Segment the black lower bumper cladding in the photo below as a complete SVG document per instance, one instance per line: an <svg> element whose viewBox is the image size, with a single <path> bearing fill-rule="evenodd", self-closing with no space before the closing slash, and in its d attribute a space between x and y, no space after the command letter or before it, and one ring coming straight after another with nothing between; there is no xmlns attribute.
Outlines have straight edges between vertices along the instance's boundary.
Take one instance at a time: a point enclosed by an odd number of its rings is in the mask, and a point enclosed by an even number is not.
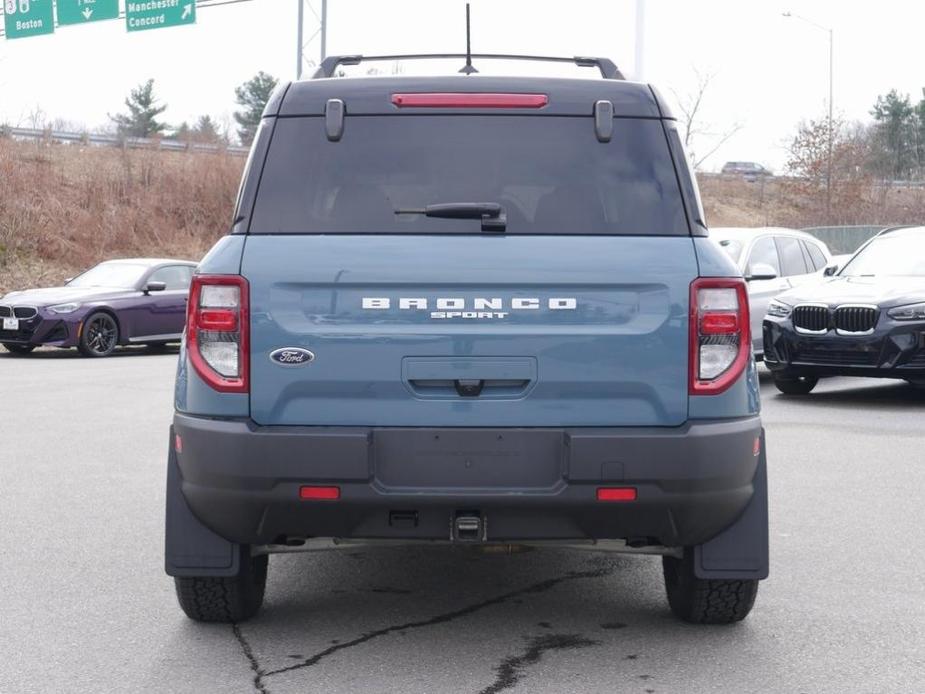
<svg viewBox="0 0 925 694"><path fill-rule="evenodd" d="M763 328L764 348L764 360L769 370L785 376L855 376L921 380L925 379L925 325L894 323L879 328L868 335L839 335L833 331L823 335L806 335L796 332L788 321L765 319Z"/></svg>
<svg viewBox="0 0 925 694"><path fill-rule="evenodd" d="M698 570L704 577L763 578L767 575L767 495L763 436L759 418L692 422L676 428L455 429L331 427L261 427L248 420L217 420L176 414L168 467L167 572L172 575L232 575L237 545L283 544L287 539L309 537L400 540L451 540L453 521L461 515L483 519L483 541L622 539L629 543L697 547ZM597 501L600 487L633 488L636 498L621 502ZM338 488L337 499L301 499L300 489L315 485Z"/></svg>
<svg viewBox="0 0 925 694"><path fill-rule="evenodd" d="M70 336L66 323L61 320L47 320L38 315L33 318L20 320L19 330L0 330L0 342L15 344L37 346L48 343L62 343L67 341Z"/></svg>

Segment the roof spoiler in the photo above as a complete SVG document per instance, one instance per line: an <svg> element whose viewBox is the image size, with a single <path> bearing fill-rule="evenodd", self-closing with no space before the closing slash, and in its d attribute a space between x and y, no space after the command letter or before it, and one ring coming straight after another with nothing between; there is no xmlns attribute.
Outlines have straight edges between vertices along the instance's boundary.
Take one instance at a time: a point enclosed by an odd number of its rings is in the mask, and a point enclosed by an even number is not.
<svg viewBox="0 0 925 694"><path fill-rule="evenodd" d="M330 56L324 59L312 77L314 79L334 77L338 67L344 65L357 65L363 62L429 59L467 59L467 53L447 53L445 54L415 54L370 56L352 55ZM499 59L565 63L572 63L581 67L596 67L604 79L625 80L624 76L611 59L604 58L579 56L573 57L560 57L525 55L495 54L471 54L471 59Z"/></svg>

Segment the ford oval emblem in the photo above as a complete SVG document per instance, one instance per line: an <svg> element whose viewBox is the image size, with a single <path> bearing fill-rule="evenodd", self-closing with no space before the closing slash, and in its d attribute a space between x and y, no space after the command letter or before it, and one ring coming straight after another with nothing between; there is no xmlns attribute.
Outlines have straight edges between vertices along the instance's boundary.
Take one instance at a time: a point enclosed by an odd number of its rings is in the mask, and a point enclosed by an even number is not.
<svg viewBox="0 0 925 694"><path fill-rule="evenodd" d="M276 363L283 366L298 366L307 364L313 361L315 357L314 353L306 349L295 347L279 348L270 353L270 359Z"/></svg>

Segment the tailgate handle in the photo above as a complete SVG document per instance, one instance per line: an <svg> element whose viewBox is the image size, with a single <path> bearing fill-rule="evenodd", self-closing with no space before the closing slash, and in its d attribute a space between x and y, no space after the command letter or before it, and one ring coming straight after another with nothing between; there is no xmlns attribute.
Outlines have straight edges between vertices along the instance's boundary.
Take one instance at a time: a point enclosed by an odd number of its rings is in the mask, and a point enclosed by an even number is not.
<svg viewBox="0 0 925 694"><path fill-rule="evenodd" d="M456 391L461 397L476 397L480 395L485 384L485 380L473 379L456 379L454 383Z"/></svg>
<svg viewBox="0 0 925 694"><path fill-rule="evenodd" d="M532 381L525 379L411 379L409 384L415 392L421 395L430 396L446 396L455 394L461 397L477 397L481 395L508 396L515 396L526 391Z"/></svg>
<svg viewBox="0 0 925 694"><path fill-rule="evenodd" d="M402 362L402 378L407 388L418 397L440 399L474 398L491 399L518 399L524 397L537 382L536 358L532 357L405 357Z"/></svg>

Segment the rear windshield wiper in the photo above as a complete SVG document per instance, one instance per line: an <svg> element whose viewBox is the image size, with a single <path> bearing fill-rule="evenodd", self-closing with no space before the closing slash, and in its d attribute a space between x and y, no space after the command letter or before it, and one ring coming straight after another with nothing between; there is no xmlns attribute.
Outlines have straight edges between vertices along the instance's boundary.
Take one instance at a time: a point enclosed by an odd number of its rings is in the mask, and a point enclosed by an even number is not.
<svg viewBox="0 0 925 694"><path fill-rule="evenodd" d="M490 232L503 233L506 229L507 218L505 210L499 203L489 202L462 202L458 203L448 203L432 204L422 208L399 209L395 211L395 215L410 214L423 215L429 217L451 219L480 219L482 232Z"/></svg>

